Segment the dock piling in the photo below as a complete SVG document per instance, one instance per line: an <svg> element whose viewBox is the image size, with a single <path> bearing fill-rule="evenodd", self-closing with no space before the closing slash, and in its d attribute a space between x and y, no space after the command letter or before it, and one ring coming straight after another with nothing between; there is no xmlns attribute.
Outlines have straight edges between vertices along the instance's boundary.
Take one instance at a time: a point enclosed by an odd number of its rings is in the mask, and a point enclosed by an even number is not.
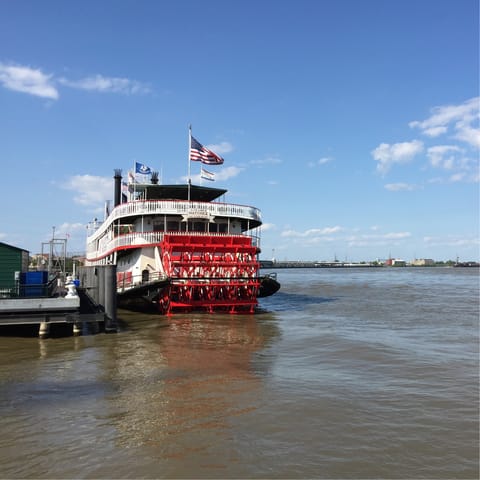
<svg viewBox="0 0 480 480"><path fill-rule="evenodd" d="M44 339L48 337L50 329L50 325L48 322L44 321L40 323L39 330L39 337L40 339Z"/></svg>
<svg viewBox="0 0 480 480"><path fill-rule="evenodd" d="M105 268L104 292L105 320L105 331L108 332L116 331L117 327L117 318L116 314L117 310L116 294L116 266L110 265Z"/></svg>

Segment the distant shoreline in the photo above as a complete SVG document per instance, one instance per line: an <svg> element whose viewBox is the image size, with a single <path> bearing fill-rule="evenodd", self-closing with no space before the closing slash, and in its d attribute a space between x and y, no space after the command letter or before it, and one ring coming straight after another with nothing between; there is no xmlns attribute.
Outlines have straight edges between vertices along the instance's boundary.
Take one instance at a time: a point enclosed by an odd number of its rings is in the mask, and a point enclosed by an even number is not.
<svg viewBox="0 0 480 480"><path fill-rule="evenodd" d="M410 264L398 265L387 265L377 262L325 262L303 261L286 261L282 262L264 261L260 260L260 268L267 269L273 268L277 269L292 268L406 268L404 267L421 268L450 267L465 267L469 268L480 267L480 263L476 262L463 262L459 263L451 262L438 262L431 265L414 265Z"/></svg>

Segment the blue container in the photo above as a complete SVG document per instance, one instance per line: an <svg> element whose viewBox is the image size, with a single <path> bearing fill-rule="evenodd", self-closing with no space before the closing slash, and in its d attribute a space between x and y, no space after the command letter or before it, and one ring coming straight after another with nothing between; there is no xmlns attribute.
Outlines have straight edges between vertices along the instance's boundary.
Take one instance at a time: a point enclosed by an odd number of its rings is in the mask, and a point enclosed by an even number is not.
<svg viewBox="0 0 480 480"><path fill-rule="evenodd" d="M46 271L28 271L30 272L25 272L21 275L25 275L25 281L21 283L23 283L29 285L39 285L48 283L48 272Z"/></svg>
<svg viewBox="0 0 480 480"><path fill-rule="evenodd" d="M48 271L34 271L30 272L21 272L20 277L21 295L27 297L40 297L45 296L47 291L48 275Z"/></svg>

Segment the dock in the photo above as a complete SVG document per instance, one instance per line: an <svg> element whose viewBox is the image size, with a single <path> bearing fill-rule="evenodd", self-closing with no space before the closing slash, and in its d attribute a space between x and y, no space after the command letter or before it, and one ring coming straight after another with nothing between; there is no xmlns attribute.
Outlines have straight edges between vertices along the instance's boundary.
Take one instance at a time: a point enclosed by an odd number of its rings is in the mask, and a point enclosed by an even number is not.
<svg viewBox="0 0 480 480"><path fill-rule="evenodd" d="M0 326L38 325L38 334L41 339L49 336L51 326L58 324L72 324L72 335L80 335L84 332L89 330L97 333L102 326L105 332L117 332L116 303L116 267L112 265L99 267L82 267L80 271L81 281L70 277L64 282L55 277L44 283L34 284L18 284L8 291L0 291Z"/></svg>

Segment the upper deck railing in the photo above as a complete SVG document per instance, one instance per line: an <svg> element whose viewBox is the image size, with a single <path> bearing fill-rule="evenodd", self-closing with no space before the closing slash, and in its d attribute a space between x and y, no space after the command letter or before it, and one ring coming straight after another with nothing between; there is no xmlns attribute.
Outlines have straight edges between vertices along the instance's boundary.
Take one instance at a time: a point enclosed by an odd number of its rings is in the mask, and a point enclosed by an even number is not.
<svg viewBox="0 0 480 480"><path fill-rule="evenodd" d="M101 224L90 236L88 240L89 242L105 233L111 224L116 220L123 218L144 215L191 215L220 216L231 217L259 222L261 222L261 215L260 210L254 207L233 204L209 202L197 202L181 200L149 200L143 201L139 200L118 205L113 210L106 221Z"/></svg>
<svg viewBox="0 0 480 480"><path fill-rule="evenodd" d="M88 261L93 262L98 261L118 250L129 248L137 248L157 245L162 242L165 234L174 235L194 235L199 237L206 236L210 237L215 236L221 237L227 234L215 233L193 232L131 232L133 233L124 234L109 238L106 236L102 238L98 245L94 242L89 242L87 246L86 257ZM252 245L260 247L260 236L251 234L249 236L252 240ZM237 235L242 237L245 235Z"/></svg>

